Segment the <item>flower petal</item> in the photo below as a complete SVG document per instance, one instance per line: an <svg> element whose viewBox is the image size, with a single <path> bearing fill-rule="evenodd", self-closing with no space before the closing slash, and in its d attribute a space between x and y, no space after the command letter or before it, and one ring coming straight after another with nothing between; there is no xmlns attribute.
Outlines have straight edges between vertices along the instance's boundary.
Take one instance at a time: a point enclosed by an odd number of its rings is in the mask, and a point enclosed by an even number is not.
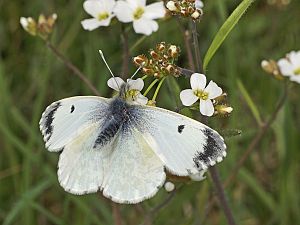
<svg viewBox="0 0 300 225"><path fill-rule="evenodd" d="M291 75L290 80L296 82L300 84L300 75L295 75L297 76L292 76Z"/></svg>
<svg viewBox="0 0 300 225"><path fill-rule="evenodd" d="M195 3L195 7L196 9L200 9L204 7L204 5L202 1L200 0L196 0Z"/></svg>
<svg viewBox="0 0 300 225"><path fill-rule="evenodd" d="M113 77L111 78L107 81L107 85L111 88L117 91L120 91L120 87L124 84L126 83L121 79L123 78L117 77Z"/></svg>
<svg viewBox="0 0 300 225"><path fill-rule="evenodd" d="M206 76L203 74L195 73L191 75L190 82L191 86L193 90L204 90L204 89L206 85Z"/></svg>
<svg viewBox="0 0 300 225"><path fill-rule="evenodd" d="M83 5L84 10L93 17L97 18L98 14L104 11L108 11L107 10L104 4L103 5L103 1L95 0L88 0L84 2Z"/></svg>
<svg viewBox="0 0 300 225"><path fill-rule="evenodd" d="M155 19L164 17L166 12L163 2L159 2L151 4L147 6L146 6L144 15L142 15L146 18L151 19Z"/></svg>
<svg viewBox="0 0 300 225"><path fill-rule="evenodd" d="M145 34L145 35L149 35L153 32L157 31L158 29L158 25L156 21L144 18L140 18L142 19L136 20L133 22L133 26L136 33Z"/></svg>
<svg viewBox="0 0 300 225"><path fill-rule="evenodd" d="M146 0L127 0L127 1L131 6L133 8L140 7L144 7L146 4Z"/></svg>
<svg viewBox="0 0 300 225"><path fill-rule="evenodd" d="M104 2L103 3L106 9L109 13L113 13L112 12L115 6L116 2L115 0L104 0Z"/></svg>
<svg viewBox="0 0 300 225"><path fill-rule="evenodd" d="M129 90L136 90L141 91L143 89L144 85L144 81L140 78L139 78L135 80L131 79L128 79L127 81L129 88Z"/></svg>
<svg viewBox="0 0 300 225"><path fill-rule="evenodd" d="M81 22L82 25L85 30L89 30L90 31L95 29L101 26L109 26L112 16L107 19L103 20L100 21L94 18L88 19L86 19L82 21Z"/></svg>
<svg viewBox="0 0 300 225"><path fill-rule="evenodd" d="M212 116L214 113L214 108L211 100L204 100L200 99L200 113L203 115L208 116Z"/></svg>
<svg viewBox="0 0 300 225"><path fill-rule="evenodd" d="M82 25L85 30L89 30L90 31L95 29L99 27L100 25L101 27L100 21L94 18L90 18L92 19L86 19L82 21L81 22Z"/></svg>
<svg viewBox="0 0 300 225"><path fill-rule="evenodd" d="M124 1L117 1L116 5L113 11L120 22L127 23L132 22L134 20L133 15L133 9L129 3Z"/></svg>
<svg viewBox="0 0 300 225"><path fill-rule="evenodd" d="M140 93L137 97L135 101L137 103L142 105L146 105L148 102L148 98L144 96Z"/></svg>
<svg viewBox="0 0 300 225"><path fill-rule="evenodd" d="M198 99L198 98L194 93L192 89L187 89L180 92L180 97L181 101L184 106L190 106L194 104Z"/></svg>
<svg viewBox="0 0 300 225"><path fill-rule="evenodd" d="M291 76L295 73L293 71L293 67L290 62L291 61L286 60L288 59L282 58L284 59L280 59L277 64L278 64L280 70L282 74L282 75L287 76Z"/></svg>
<svg viewBox="0 0 300 225"><path fill-rule="evenodd" d="M297 51L293 51L288 55L291 63L294 67L295 69L300 67L300 51L296 52Z"/></svg>
<svg viewBox="0 0 300 225"><path fill-rule="evenodd" d="M211 81L210 81L206 88L203 90L208 93L208 95L209 99L213 99L221 95L222 94L222 90L215 82Z"/></svg>

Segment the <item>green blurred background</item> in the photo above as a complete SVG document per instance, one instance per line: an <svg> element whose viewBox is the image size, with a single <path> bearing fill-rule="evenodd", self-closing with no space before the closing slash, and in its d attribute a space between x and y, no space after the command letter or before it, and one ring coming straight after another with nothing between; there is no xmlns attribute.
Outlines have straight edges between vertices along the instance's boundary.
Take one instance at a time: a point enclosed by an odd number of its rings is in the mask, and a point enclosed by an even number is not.
<svg viewBox="0 0 300 225"><path fill-rule="evenodd" d="M92 95L91 91L54 56L40 39L29 35L20 27L19 20L21 16L31 16L37 18L40 13L50 14L54 12L58 14L57 24L51 39L54 45L89 77L102 95L108 97L111 93L105 84L110 75L99 57L98 49L103 49L108 62L115 74L120 73L122 61L122 43L120 37L120 24L116 23L112 27L98 29L92 32L84 31L79 21L89 17L82 8L83 0L29 0L0 0L0 172L0 223L22 225L47 224L62 224L84 225L91 224L114 224L111 202L103 198L100 193L83 196L75 196L63 191L57 180L56 172L58 155L46 151L39 129L38 122L45 107L52 102L62 98L77 95ZM259 0L254 3L223 44L209 65L207 76L217 82L228 93L230 102L234 110L230 118L212 119L211 125L216 129L241 129L242 135L235 137L227 138L228 156L218 167L223 181L229 176L234 166L258 131L258 126L238 83L243 84L263 119L271 115L283 88L283 83L264 73L260 67L261 60L267 58L277 59L284 56L288 51L300 49L300 0L293 0L287 5L280 5L281 0L274 1ZM289 87L288 99L271 128L240 171L234 183L225 190L237 224L253 225L258 224L297 224L300 220L300 195L299 191L300 173L300 115L300 85L295 83ZM148 212L169 196L163 188L154 198L136 206L122 204L120 208L124 224L142 224L149 216L154 224L227 224L223 212L217 203L209 213L204 223L200 223L207 213L207 204L214 194L213 185L209 176L205 181L184 184L177 192L168 205L153 215ZM182 47L182 54L179 61L180 66L188 67L182 36L176 20L171 18L160 21L159 31L144 39L130 31L129 42L132 56L143 53L160 41L176 44ZM205 14L198 28L201 51L203 56L219 27L240 2L236 0L205 1ZM176 103L164 84L158 98L158 105L174 110ZM181 85L188 86L188 81L180 78ZM130 63L130 72L136 68Z"/></svg>

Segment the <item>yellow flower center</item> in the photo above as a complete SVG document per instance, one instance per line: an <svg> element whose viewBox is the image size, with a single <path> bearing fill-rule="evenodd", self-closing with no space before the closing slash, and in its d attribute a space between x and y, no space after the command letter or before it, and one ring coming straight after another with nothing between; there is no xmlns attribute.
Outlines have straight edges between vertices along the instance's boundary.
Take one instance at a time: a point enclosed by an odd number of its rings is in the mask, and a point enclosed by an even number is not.
<svg viewBox="0 0 300 225"><path fill-rule="evenodd" d="M137 20L141 18L145 11L144 12L144 8L140 7L138 7L135 11L133 15L134 19Z"/></svg>
<svg viewBox="0 0 300 225"><path fill-rule="evenodd" d="M138 94L139 94L139 90L133 89L130 90L125 93L125 99L134 101L134 99L135 101Z"/></svg>
<svg viewBox="0 0 300 225"><path fill-rule="evenodd" d="M199 99L206 100L208 99L208 95L210 95L208 93L203 91L204 90L195 90L194 93Z"/></svg>
<svg viewBox="0 0 300 225"><path fill-rule="evenodd" d="M109 13L105 12L101 12L103 13L98 14L98 20L101 21L107 19L109 17Z"/></svg>
<svg viewBox="0 0 300 225"><path fill-rule="evenodd" d="M300 75L300 67L296 69L294 71L295 76L296 75Z"/></svg>

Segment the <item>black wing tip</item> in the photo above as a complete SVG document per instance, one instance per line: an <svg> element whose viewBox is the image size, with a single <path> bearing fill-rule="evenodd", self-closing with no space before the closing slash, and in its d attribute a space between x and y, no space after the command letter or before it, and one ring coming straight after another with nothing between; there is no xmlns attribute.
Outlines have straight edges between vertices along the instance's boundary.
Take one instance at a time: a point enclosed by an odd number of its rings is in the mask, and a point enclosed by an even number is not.
<svg viewBox="0 0 300 225"><path fill-rule="evenodd" d="M207 167L213 166L217 163L221 162L223 159L227 154L225 150L226 150L226 145L222 136L214 130L210 128L206 128L202 131L206 137L206 142L203 146L203 151L197 152L197 153L194 158L194 161L197 168L201 170L205 170L209 168Z"/></svg>
<svg viewBox="0 0 300 225"><path fill-rule="evenodd" d="M46 108L46 109L42 114L42 116L39 122L39 127L42 134L45 142L49 141L50 138L52 134L53 128L52 121L53 123L55 113L60 106L61 106L61 102L59 101L55 101L57 102L54 102Z"/></svg>

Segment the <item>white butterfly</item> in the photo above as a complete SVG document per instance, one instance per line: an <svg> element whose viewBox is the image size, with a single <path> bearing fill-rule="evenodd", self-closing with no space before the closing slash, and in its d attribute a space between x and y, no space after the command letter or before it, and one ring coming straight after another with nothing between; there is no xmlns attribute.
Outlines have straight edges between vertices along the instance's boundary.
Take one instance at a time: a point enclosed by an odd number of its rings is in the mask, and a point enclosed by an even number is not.
<svg viewBox="0 0 300 225"><path fill-rule="evenodd" d="M166 179L165 169L173 174L180 176L195 175L220 161L226 156L224 140L216 131L199 122L177 113L162 108L136 104L125 98L131 81L120 85L120 91L118 96L113 98L106 98L91 96L80 96L63 99L53 103L45 110L40 121L40 129L46 143L46 148L51 152L61 152L58 164L58 178L61 186L68 192L79 195L101 191L103 195L118 203L138 203L155 195Z"/></svg>

